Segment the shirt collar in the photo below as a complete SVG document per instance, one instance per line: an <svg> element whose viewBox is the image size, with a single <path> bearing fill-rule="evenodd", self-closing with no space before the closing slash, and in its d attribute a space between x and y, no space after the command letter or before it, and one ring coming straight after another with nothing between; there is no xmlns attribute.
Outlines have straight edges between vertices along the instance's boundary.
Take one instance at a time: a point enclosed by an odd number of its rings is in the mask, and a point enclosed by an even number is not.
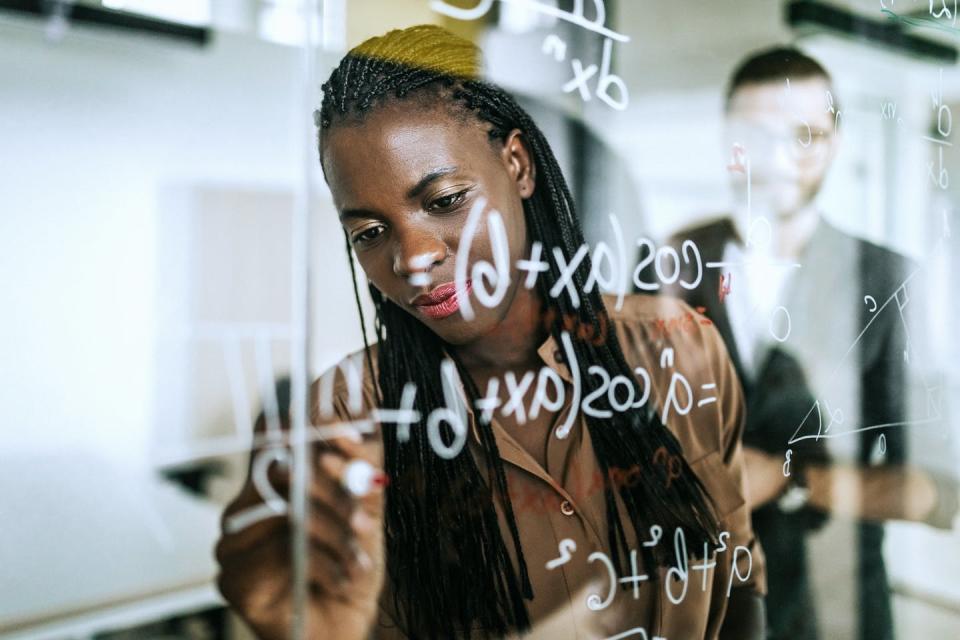
<svg viewBox="0 0 960 640"><path fill-rule="evenodd" d="M548 335L537 351L543 363L557 373L565 382L572 383L573 381L570 371L566 364L566 358L562 347L552 335Z"/></svg>
<svg viewBox="0 0 960 640"><path fill-rule="evenodd" d="M569 369L566 365L566 358L561 346L552 335L548 335L538 348L537 353L543 364L553 370L564 381L572 384L573 380ZM467 395L461 384L461 389L466 407L468 421L470 430L476 443L481 444L474 408L471 403L466 402ZM494 420L493 424L495 432L499 430L499 424ZM485 394L486 389L477 389L480 394Z"/></svg>

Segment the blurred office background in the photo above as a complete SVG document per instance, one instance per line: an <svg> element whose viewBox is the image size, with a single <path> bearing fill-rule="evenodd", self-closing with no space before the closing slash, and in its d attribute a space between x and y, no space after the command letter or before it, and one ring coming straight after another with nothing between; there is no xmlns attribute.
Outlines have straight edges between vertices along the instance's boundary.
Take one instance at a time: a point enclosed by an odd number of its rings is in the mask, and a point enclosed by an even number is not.
<svg viewBox="0 0 960 640"><path fill-rule="evenodd" d="M319 104L319 86L347 48L389 29L427 22L443 24L483 46L489 77L516 92L552 141L573 186L590 240L609 239L609 213L617 214L629 248L640 235L660 241L677 229L728 210L731 196L721 128L724 86L734 64L753 48L792 42L819 59L832 74L845 113L843 146L818 203L826 218L842 229L904 253L921 265L923 286L934 293L910 319L925 348L916 375L941 382L942 406L936 425L910 430L911 463L958 477L960 357L954 330L959 305L960 149L931 142L941 105L960 119L960 28L947 17L930 18L927 2L878 3L899 11L898 22L872 0L688 2L606 0L606 26L630 39L613 43L611 67L630 91L625 109L564 89L574 57L600 65L602 37L519 3L500 2L472 21L442 15L426 0L77 0L73 2L0 0L0 297L2 338L0 456L0 637L242 637L242 628L225 613L212 582L219 513L245 473L252 420L277 378L288 374L304 353L311 378L362 344L342 235L318 167L310 110ZM913 523L890 523L886 547L899 638L954 638L960 629L960 533ZM825 582L817 593L825 638L832 621L850 617L841 588ZM571 1L541 0L539 4L569 10ZM550 33L567 47L561 61L556 40L544 50ZM941 175L940 150L948 185L930 179ZM476 0L444 3L469 9Z"/></svg>

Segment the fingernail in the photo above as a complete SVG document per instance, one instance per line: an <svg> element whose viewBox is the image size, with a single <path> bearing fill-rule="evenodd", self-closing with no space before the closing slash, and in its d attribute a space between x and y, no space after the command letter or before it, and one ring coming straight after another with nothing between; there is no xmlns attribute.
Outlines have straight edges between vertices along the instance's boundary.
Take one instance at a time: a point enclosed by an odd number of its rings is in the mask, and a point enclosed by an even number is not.
<svg viewBox="0 0 960 640"><path fill-rule="evenodd" d="M351 527L359 534L363 534L371 532L375 526L375 522L363 509L357 509L352 515L350 519Z"/></svg>
<svg viewBox="0 0 960 640"><path fill-rule="evenodd" d="M361 549L357 553L357 564L365 571L370 571L373 567L373 562L367 552Z"/></svg>
<svg viewBox="0 0 960 640"><path fill-rule="evenodd" d="M324 468L324 470L329 472L331 465L333 465L337 457L333 454L328 452L324 452L319 455L318 460L319 465Z"/></svg>
<svg viewBox="0 0 960 640"><path fill-rule="evenodd" d="M342 436L357 443L362 443L362 436L359 431L352 427L342 427L338 434Z"/></svg>
<svg viewBox="0 0 960 640"><path fill-rule="evenodd" d="M369 555L361 548L357 547L355 551L355 556L357 564L363 572L367 572L373 568L373 564Z"/></svg>

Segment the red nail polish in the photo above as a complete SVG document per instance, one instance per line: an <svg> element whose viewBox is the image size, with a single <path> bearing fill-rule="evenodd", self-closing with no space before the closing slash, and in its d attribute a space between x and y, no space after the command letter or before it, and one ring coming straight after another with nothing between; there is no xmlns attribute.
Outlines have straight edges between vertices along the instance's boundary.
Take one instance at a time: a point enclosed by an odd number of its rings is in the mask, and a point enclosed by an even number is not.
<svg viewBox="0 0 960 640"><path fill-rule="evenodd" d="M374 486L380 488L386 487L389 483L389 476L385 473L379 470L374 476L371 481Z"/></svg>

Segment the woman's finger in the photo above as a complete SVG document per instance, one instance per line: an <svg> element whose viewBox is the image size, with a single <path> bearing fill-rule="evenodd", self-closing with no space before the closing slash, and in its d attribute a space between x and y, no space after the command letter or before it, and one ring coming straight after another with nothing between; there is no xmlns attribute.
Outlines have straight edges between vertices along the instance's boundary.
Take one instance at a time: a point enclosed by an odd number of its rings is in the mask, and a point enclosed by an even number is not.
<svg viewBox="0 0 960 640"><path fill-rule="evenodd" d="M309 551L308 576L311 586L329 594L336 594L344 590L351 577L351 572L349 567L336 552L321 544L311 544Z"/></svg>
<svg viewBox="0 0 960 640"><path fill-rule="evenodd" d="M307 535L312 543L321 545L327 548L346 564L350 564L354 559L355 554L354 549L356 545L355 536L347 520L337 516L321 505L317 505L311 512L307 527Z"/></svg>
<svg viewBox="0 0 960 640"><path fill-rule="evenodd" d="M288 541L284 536L274 535L259 540L258 544L239 549L231 549L218 545L217 554L220 570L217 580L218 588L228 602L244 610L250 610L256 602L271 601L287 588L290 574Z"/></svg>
<svg viewBox="0 0 960 640"><path fill-rule="evenodd" d="M343 518L349 509L349 515L347 521L351 534L356 537L353 561L350 566L354 570L364 570L372 565L371 556L381 543L383 515L383 494L387 481L387 475L363 457L347 458L332 451L327 451L318 456L318 475L324 475L340 485L337 489L328 489L338 496L346 496L346 500L340 499L334 502L337 515Z"/></svg>
<svg viewBox="0 0 960 640"><path fill-rule="evenodd" d="M313 504L324 506L344 520L348 521L356 505L354 499L343 486L340 479L332 476L318 464L318 472L314 474L310 489L310 497Z"/></svg>
<svg viewBox="0 0 960 640"><path fill-rule="evenodd" d="M379 436L362 434L355 428L345 425L336 430L336 435L321 440L318 447L319 451L330 450L339 454L348 459L362 458L375 465L380 465L382 445Z"/></svg>

